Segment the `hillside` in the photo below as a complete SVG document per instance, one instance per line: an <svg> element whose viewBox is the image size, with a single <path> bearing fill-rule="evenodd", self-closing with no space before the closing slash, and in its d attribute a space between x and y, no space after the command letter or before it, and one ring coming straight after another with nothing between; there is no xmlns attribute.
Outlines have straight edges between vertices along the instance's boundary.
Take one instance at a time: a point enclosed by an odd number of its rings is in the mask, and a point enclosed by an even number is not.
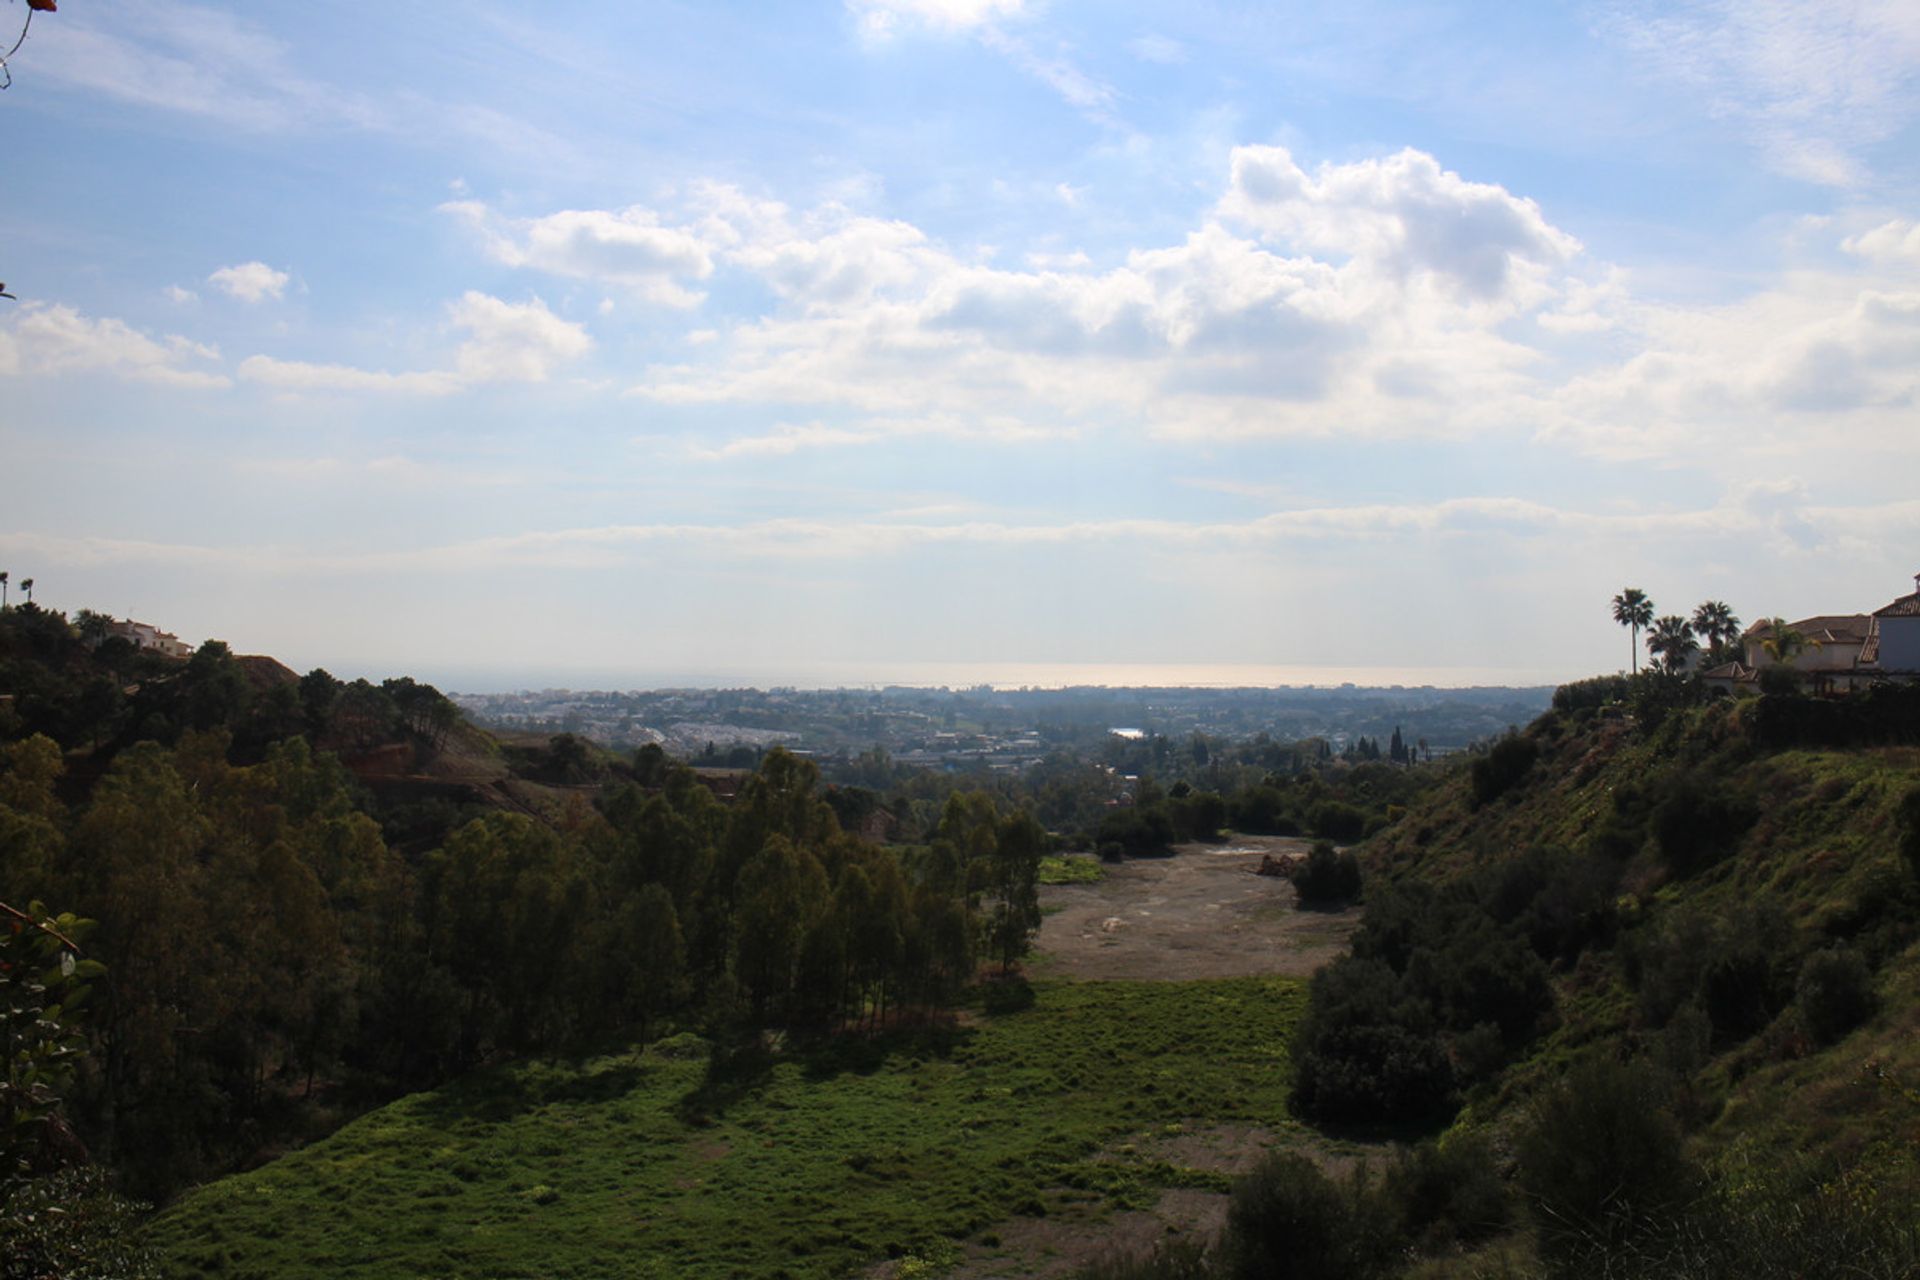
<svg viewBox="0 0 1920 1280"><path fill-rule="evenodd" d="M1846 704L1809 704L1800 699L1702 700L1690 691L1631 689L1564 689L1557 709L1472 763L1366 846L1371 904L1400 892L1466 894L1531 938L1549 967L1554 1004L1543 1031L1505 1070L1467 1090L1460 1124L1511 1136L1527 1119L1529 1102L1584 1057L1654 1060L1677 1081L1676 1114L1690 1131L1690 1150L1713 1168L1797 1169L1863 1181L1910 1205L1920 1188L1920 901L1913 858L1920 819L1920 755L1911 689ZM1804 739L1865 741L1851 747L1803 745Z"/></svg>

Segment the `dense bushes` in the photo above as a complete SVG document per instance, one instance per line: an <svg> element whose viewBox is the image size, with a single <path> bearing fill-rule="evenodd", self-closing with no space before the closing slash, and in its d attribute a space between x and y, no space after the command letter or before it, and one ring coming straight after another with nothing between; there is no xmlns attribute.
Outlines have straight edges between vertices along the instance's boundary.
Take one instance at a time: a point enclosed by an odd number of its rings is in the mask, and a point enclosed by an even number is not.
<svg viewBox="0 0 1920 1280"><path fill-rule="evenodd" d="M1532 768L1539 754L1537 746L1528 738L1518 735L1511 735L1498 741L1486 754L1473 760L1470 782L1475 806L1484 806L1509 791L1521 781Z"/></svg>
<svg viewBox="0 0 1920 1280"><path fill-rule="evenodd" d="M1794 1003L1806 1032L1818 1044L1831 1044L1870 1016L1875 1008L1872 973L1862 955L1847 947L1832 947L1812 953L1802 965L1796 983Z"/></svg>
<svg viewBox="0 0 1920 1280"><path fill-rule="evenodd" d="M1342 904L1359 899L1362 888L1362 873L1358 860L1351 852L1337 853L1330 843L1319 841L1312 846L1306 859L1296 867L1292 877L1300 902L1304 905L1318 906Z"/></svg>
<svg viewBox="0 0 1920 1280"><path fill-rule="evenodd" d="M1809 698L1786 693L1766 695L1744 709L1743 722L1752 741L1765 749L1776 750L1798 747L1842 748L1881 745L1911 745L1920 742L1920 681L1878 684L1839 699Z"/></svg>
<svg viewBox="0 0 1920 1280"><path fill-rule="evenodd" d="M1610 928L1609 881L1580 860L1545 853L1439 890L1423 886L1394 886L1371 897L1350 954L1322 970L1310 985L1308 1011L1294 1042L1294 1100L1301 1113L1322 1121L1397 1125L1426 1123L1447 1113L1457 1086L1470 1086L1493 1072L1547 1023L1554 1006L1544 956L1571 956Z"/></svg>
<svg viewBox="0 0 1920 1280"><path fill-rule="evenodd" d="M1699 774L1679 774L1669 781L1665 796L1651 812L1651 826L1661 857L1676 875L1685 876L1698 872L1730 853L1757 817L1752 806L1710 778Z"/></svg>

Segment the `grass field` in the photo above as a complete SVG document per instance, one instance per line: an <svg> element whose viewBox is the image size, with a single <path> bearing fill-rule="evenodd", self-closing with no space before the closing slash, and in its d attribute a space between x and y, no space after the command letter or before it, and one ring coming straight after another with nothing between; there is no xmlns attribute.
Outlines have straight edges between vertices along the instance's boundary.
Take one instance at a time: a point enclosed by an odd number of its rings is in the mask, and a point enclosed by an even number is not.
<svg viewBox="0 0 1920 1280"><path fill-rule="evenodd" d="M1304 984L1275 978L1192 982L1041 984L1034 1006L951 1030L762 1057L713 1080L703 1043L684 1036L638 1053L504 1067L392 1104L265 1168L199 1188L161 1215L151 1231L175 1275L371 1277L836 1276L888 1257L951 1258L955 1243L1014 1215L1047 1213L1066 1197L1091 1210L1149 1205L1163 1186L1220 1186L1221 1177L1133 1156L1128 1139L1189 1122L1285 1127L1286 1045L1304 1003Z"/></svg>

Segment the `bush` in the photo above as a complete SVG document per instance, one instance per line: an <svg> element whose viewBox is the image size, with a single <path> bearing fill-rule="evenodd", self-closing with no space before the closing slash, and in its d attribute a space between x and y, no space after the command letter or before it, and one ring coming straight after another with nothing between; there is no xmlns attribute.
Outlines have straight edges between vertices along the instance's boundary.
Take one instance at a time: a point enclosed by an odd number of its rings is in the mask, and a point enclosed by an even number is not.
<svg viewBox="0 0 1920 1280"><path fill-rule="evenodd" d="M1402 1152L1388 1170L1383 1188L1397 1213L1403 1234L1414 1239L1422 1249L1430 1251L1457 1243L1473 1245L1503 1233L1511 1223L1512 1205L1490 1144L1479 1134L1458 1134L1442 1143L1426 1141Z"/></svg>
<svg viewBox="0 0 1920 1280"><path fill-rule="evenodd" d="M1386 1124L1419 1123L1433 1119L1451 1103L1453 1070L1437 1035L1431 1005L1405 992L1392 969L1377 959L1348 956L1317 972L1310 987L1308 1009L1294 1040L1293 1104L1300 1113L1323 1121Z"/></svg>
<svg viewBox="0 0 1920 1280"><path fill-rule="evenodd" d="M1360 1168L1345 1185L1334 1183L1302 1155L1274 1152L1234 1185L1221 1249L1224 1274L1237 1280L1363 1280L1390 1275L1397 1269L1401 1243L1389 1202Z"/></svg>
<svg viewBox="0 0 1920 1280"><path fill-rule="evenodd" d="M1916 877L1920 877L1920 787L1915 787L1902 798L1897 809L1897 816L1901 826L1900 853Z"/></svg>
<svg viewBox="0 0 1920 1280"><path fill-rule="evenodd" d="M1487 754L1474 760L1471 771L1471 790L1476 807L1483 806L1505 794L1520 782L1532 768L1538 757L1538 747L1529 739L1516 735L1510 735L1496 743Z"/></svg>
<svg viewBox="0 0 1920 1280"><path fill-rule="evenodd" d="M1351 842L1362 838L1366 831L1367 814L1356 806L1336 801L1326 801L1314 807L1310 815L1310 825L1313 835L1319 839L1343 842Z"/></svg>
<svg viewBox="0 0 1920 1280"><path fill-rule="evenodd" d="M1753 808L1709 780L1696 776L1682 776L1674 780L1665 799L1652 812L1652 828L1662 859L1676 875L1687 876L1703 869L1730 853L1756 818Z"/></svg>
<svg viewBox="0 0 1920 1280"><path fill-rule="evenodd" d="M1519 1141L1519 1181L1535 1220L1542 1255L1557 1275L1580 1277L1611 1274L1611 1262L1673 1232L1680 1213L1701 1188L1700 1174L1682 1154L1682 1135L1667 1110L1668 1094L1658 1073L1648 1065L1596 1060L1578 1069L1537 1102Z"/></svg>
<svg viewBox="0 0 1920 1280"><path fill-rule="evenodd" d="M1631 688L1630 678L1624 675L1612 675L1592 678L1560 686L1553 695L1552 706L1556 711L1569 712L1625 702Z"/></svg>
<svg viewBox="0 0 1920 1280"><path fill-rule="evenodd" d="M1861 954L1848 947L1832 947L1815 952L1802 964L1796 984L1795 1003L1803 1025L1815 1042L1823 1045L1835 1042L1873 1013L1876 1004L1871 971Z"/></svg>
<svg viewBox="0 0 1920 1280"><path fill-rule="evenodd" d="M1331 844L1321 840L1313 845L1306 860L1295 869L1292 877L1301 905L1327 905L1351 902L1359 897L1362 889L1362 873L1357 860L1352 853L1337 853Z"/></svg>

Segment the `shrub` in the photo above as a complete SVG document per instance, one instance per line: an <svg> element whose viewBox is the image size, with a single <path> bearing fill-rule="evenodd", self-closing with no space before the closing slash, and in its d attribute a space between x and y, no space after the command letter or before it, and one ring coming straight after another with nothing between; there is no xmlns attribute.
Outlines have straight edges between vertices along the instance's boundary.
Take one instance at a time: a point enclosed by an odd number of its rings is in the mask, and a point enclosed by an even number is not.
<svg viewBox="0 0 1920 1280"><path fill-rule="evenodd" d="M1673 1231L1680 1211L1693 1199L1702 1184L1697 1170L1683 1157L1681 1132L1667 1111L1668 1098L1659 1074L1648 1065L1595 1060L1579 1068L1537 1102L1519 1141L1519 1182L1536 1222L1542 1256L1559 1276L1610 1275L1612 1262Z"/></svg>
<svg viewBox="0 0 1920 1280"><path fill-rule="evenodd" d="M1458 1134L1442 1142L1425 1141L1401 1152L1385 1174L1384 1191L1397 1212L1402 1232L1428 1251L1457 1243L1472 1245L1499 1235L1508 1228L1512 1215L1511 1201L1490 1144L1479 1134Z"/></svg>
<svg viewBox="0 0 1920 1280"><path fill-rule="evenodd" d="M1902 798L1897 809L1897 816L1901 826L1900 853L1916 876L1920 876L1920 787L1915 787Z"/></svg>
<svg viewBox="0 0 1920 1280"><path fill-rule="evenodd" d="M1224 1274L1237 1280L1368 1280L1393 1274L1399 1261L1400 1239L1389 1203L1361 1168L1343 1185L1331 1180L1302 1155L1274 1152L1234 1185L1221 1249Z"/></svg>
<svg viewBox="0 0 1920 1280"><path fill-rule="evenodd" d="M1313 808L1310 815L1310 825L1313 835L1318 839L1346 842L1358 840L1366 833L1367 813L1355 806L1337 801L1325 801Z"/></svg>
<svg viewBox="0 0 1920 1280"><path fill-rule="evenodd" d="M1625 701L1631 688L1630 678L1624 675L1613 675L1596 677L1560 686L1553 695L1552 705L1555 710L1565 712L1596 708L1606 705Z"/></svg>
<svg viewBox="0 0 1920 1280"><path fill-rule="evenodd" d="M1520 782L1532 768L1538 756L1538 747L1529 739L1516 735L1510 735L1496 743L1487 754L1474 760L1471 771L1471 790L1476 807L1483 806L1505 794Z"/></svg>
<svg viewBox="0 0 1920 1280"><path fill-rule="evenodd" d="M1848 947L1832 947L1815 952L1802 964L1796 984L1795 1003L1803 1025L1816 1044L1832 1044L1872 1014L1875 1007L1872 974L1862 955Z"/></svg>
<svg viewBox="0 0 1920 1280"><path fill-rule="evenodd" d="M1308 1009L1294 1041L1294 1106L1303 1114L1325 1121L1388 1124L1416 1123L1432 1119L1450 1103L1453 1085L1452 1067L1437 1036L1431 1005L1405 992L1393 970L1377 959L1349 956L1318 971L1310 985Z"/></svg>
<svg viewBox="0 0 1920 1280"><path fill-rule="evenodd" d="M1362 888L1362 873L1357 860L1352 853L1337 853L1331 844L1321 840L1313 845L1306 860L1295 869L1292 879L1302 905L1318 905L1350 902L1358 898Z"/></svg>
<svg viewBox="0 0 1920 1280"><path fill-rule="evenodd" d="M1675 874L1685 877L1703 869L1731 852L1755 819L1754 809L1712 782L1695 775L1677 777L1664 800L1652 812L1652 826L1661 857Z"/></svg>

